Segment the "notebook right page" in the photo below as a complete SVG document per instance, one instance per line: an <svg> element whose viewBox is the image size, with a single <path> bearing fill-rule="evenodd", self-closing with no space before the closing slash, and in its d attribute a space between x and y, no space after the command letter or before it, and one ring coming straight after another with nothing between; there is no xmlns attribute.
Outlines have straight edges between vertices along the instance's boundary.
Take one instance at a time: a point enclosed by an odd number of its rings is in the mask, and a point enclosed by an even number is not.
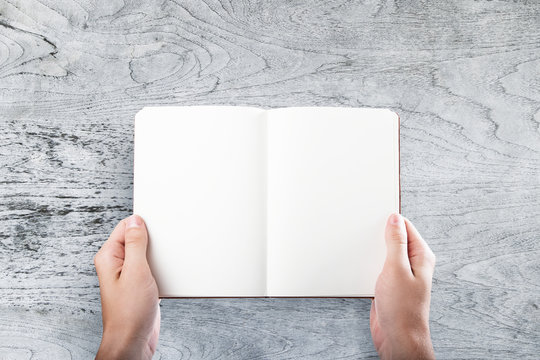
<svg viewBox="0 0 540 360"><path fill-rule="evenodd" d="M399 119L396 113L385 109L349 108L276 108L268 112L267 137L267 296L306 296L331 297L350 296L354 297L373 296L376 279L382 268L385 257L384 227L387 217L393 212L399 212Z"/></svg>

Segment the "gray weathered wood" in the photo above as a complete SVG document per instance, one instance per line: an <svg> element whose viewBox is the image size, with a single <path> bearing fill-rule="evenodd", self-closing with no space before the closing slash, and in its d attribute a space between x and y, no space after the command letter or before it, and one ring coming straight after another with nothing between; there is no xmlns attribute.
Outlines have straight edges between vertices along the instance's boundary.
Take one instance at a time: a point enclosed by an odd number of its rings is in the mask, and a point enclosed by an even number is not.
<svg viewBox="0 0 540 360"><path fill-rule="evenodd" d="M402 212L415 222L438 256L432 300L432 328L434 345L439 358L539 358L540 237L540 3L533 1L297 1L244 1L0 0L0 359L92 358L99 344L101 329L99 289L91 259L118 220L130 214L132 203L132 125L135 112L145 105L174 104L230 104L269 107L306 105L389 107L401 114ZM237 300L167 300L162 302L162 330L157 358L324 359L376 357L369 333L369 300L317 299L245 299Z"/></svg>

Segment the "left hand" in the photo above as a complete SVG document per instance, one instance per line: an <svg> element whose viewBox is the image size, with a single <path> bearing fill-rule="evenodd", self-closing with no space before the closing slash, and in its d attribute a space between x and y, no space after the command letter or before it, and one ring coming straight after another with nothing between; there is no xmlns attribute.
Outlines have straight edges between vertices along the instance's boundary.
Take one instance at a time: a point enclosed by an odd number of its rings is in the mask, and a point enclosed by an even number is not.
<svg viewBox="0 0 540 360"><path fill-rule="evenodd" d="M132 215L119 223L94 258L94 262L99 280L102 306L103 332L102 342L95 359L151 359L156 349L158 340L160 324L160 316L158 292L157 286L147 261L146 255L148 239L147 229L142 218L136 215Z"/></svg>

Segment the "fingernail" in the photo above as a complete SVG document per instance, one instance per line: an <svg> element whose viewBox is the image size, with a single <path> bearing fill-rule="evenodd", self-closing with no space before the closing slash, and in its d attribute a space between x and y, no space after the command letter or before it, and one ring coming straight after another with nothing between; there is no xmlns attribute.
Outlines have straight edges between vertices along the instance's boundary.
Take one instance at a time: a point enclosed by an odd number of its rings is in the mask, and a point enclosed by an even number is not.
<svg viewBox="0 0 540 360"><path fill-rule="evenodd" d="M126 225L127 225L126 228L138 227L142 226L142 221L140 217L136 215L131 215L131 216L127 218Z"/></svg>
<svg viewBox="0 0 540 360"><path fill-rule="evenodd" d="M401 221L401 215L397 214L392 214L390 218L390 224L394 225L398 225Z"/></svg>

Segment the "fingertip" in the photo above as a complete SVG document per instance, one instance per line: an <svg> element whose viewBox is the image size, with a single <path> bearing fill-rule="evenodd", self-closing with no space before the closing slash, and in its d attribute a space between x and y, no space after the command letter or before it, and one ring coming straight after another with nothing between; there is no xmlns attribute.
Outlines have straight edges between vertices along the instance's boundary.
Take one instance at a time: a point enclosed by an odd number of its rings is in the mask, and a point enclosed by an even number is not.
<svg viewBox="0 0 540 360"><path fill-rule="evenodd" d="M144 225L144 220L139 215L135 214L132 215L125 219L126 227L126 229L132 228L136 228L143 227Z"/></svg>
<svg viewBox="0 0 540 360"><path fill-rule="evenodd" d="M125 221L125 231L126 243L142 240L143 241L147 239L147 232L145 224L143 219L138 215L134 214L123 220Z"/></svg>
<svg viewBox="0 0 540 360"><path fill-rule="evenodd" d="M404 219L399 213L394 213L389 216L387 220L386 231L386 240L395 243L405 243L406 245L407 239L407 234Z"/></svg>
<svg viewBox="0 0 540 360"><path fill-rule="evenodd" d="M147 261L146 256L148 241L148 234L143 218L135 214L125 219L126 226L125 233L125 261L127 266L129 267L129 263L140 264Z"/></svg>
<svg viewBox="0 0 540 360"><path fill-rule="evenodd" d="M390 215L388 219L388 224L392 226L395 226L399 224L402 219L402 216L398 213L394 213Z"/></svg>
<svg viewBox="0 0 540 360"><path fill-rule="evenodd" d="M130 242L136 242L145 241L147 238L147 230L143 221L139 222L140 217L138 218L129 217L126 221L125 236L126 244Z"/></svg>
<svg viewBox="0 0 540 360"><path fill-rule="evenodd" d="M397 267L400 269L410 269L409 259L407 253L407 235L402 215L395 213L388 217L385 231L386 251L386 266Z"/></svg>
<svg viewBox="0 0 540 360"><path fill-rule="evenodd" d="M387 226L387 230L398 233L406 234L406 230L405 225L404 218L401 214L397 213L392 213L388 218L386 228Z"/></svg>

